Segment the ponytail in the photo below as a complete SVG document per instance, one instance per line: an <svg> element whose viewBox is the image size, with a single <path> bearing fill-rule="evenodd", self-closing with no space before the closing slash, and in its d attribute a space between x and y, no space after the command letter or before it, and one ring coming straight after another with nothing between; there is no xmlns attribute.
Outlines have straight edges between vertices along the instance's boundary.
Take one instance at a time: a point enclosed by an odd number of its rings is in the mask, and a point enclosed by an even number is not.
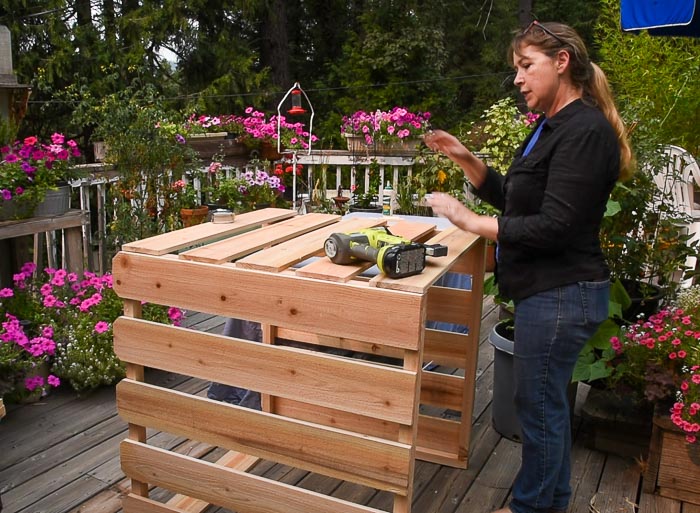
<svg viewBox="0 0 700 513"><path fill-rule="evenodd" d="M594 63L590 62L592 69L592 75L587 85L585 92L592 97L598 107L603 113L616 132L620 149L620 181L624 181L630 178L634 172L635 163L630 144L627 129L615 105L611 89L608 81L602 69Z"/></svg>

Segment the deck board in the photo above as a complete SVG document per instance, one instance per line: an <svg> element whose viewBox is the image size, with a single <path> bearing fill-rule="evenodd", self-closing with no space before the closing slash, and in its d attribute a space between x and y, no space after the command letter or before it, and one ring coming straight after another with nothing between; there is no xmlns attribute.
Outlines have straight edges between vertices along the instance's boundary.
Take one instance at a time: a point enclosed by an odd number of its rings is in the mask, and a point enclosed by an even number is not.
<svg viewBox="0 0 700 513"><path fill-rule="evenodd" d="M121 498L128 493L130 482L121 471L117 444L126 437L127 425L116 414L114 387L107 387L85 397L78 397L68 390L60 389L35 405L8 405L7 416L0 423L1 454L0 459L0 489L5 513L121 513ZM491 406L493 383L493 350L487 340L487 334L497 321L498 311L488 297L484 302L478 359L469 466L464 470L421 461L416 462L414 482L413 511L417 513L489 513L509 501L512 481L519 466L519 445L500 436L491 426ZM601 512L632 512L630 504L639 504L638 513L700 513L700 507L640 492L640 468L637 462L588 449L583 444L585 426L577 419L572 469L573 498L569 513L589 513L592 498ZM250 473L384 510L390 510L393 498L387 493L269 461L260 461ZM171 434L148 430L149 444L214 462L226 452L201 442L189 441ZM147 382L162 383L168 387L199 395L205 394L207 383L201 380L148 369ZM202 331L222 333L224 318L190 312L185 321L186 326ZM171 491L153 488L150 497L163 503L173 496ZM213 505L206 513L232 513ZM452 418L459 412L444 411L441 417Z"/></svg>

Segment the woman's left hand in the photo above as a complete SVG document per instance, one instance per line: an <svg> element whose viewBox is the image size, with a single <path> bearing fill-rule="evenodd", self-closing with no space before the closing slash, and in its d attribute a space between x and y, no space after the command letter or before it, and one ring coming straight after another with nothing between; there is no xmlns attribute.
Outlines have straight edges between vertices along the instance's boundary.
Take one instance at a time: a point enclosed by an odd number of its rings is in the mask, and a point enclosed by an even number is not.
<svg viewBox="0 0 700 513"><path fill-rule="evenodd" d="M494 217L478 215L465 206L462 202L448 194L437 192L426 196L428 204L433 209L433 213L441 217L445 217L455 226L465 231L471 232L491 240L497 240L498 234L498 220Z"/></svg>
<svg viewBox="0 0 700 513"><path fill-rule="evenodd" d="M449 219L454 225L462 227L463 223L468 220L469 216L477 216L457 199L446 193L436 192L426 196L429 206L433 208L433 213L439 216Z"/></svg>

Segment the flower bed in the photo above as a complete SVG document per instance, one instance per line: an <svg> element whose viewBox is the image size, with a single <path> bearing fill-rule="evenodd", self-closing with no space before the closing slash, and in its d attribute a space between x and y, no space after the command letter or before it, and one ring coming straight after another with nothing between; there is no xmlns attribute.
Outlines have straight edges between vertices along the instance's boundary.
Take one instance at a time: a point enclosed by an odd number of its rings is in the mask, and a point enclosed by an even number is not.
<svg viewBox="0 0 700 513"><path fill-rule="evenodd" d="M0 288L0 396L12 400L20 400L38 391L42 395L65 380L76 391L83 392L112 383L124 376L125 367L114 353L112 343L112 323L122 312L122 303L113 291L111 274L99 275L86 271L82 277L64 270L48 268L35 276L36 266L27 262L14 277L14 287ZM157 322L171 322L177 324L182 316L181 310L150 304L144 304L144 317ZM34 372L48 363L49 369L48 376Z"/></svg>

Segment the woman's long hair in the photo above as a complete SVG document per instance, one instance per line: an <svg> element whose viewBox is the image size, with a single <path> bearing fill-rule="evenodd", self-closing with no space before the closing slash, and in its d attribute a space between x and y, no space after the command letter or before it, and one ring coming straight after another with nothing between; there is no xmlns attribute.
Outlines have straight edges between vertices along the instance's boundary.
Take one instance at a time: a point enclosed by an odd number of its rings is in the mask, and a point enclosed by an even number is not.
<svg viewBox="0 0 700 513"><path fill-rule="evenodd" d="M620 179L625 180L632 175L635 164L626 127L615 105L612 92L608 81L602 69L590 60L585 45L577 32L567 25L549 22L545 23L536 22L529 25L527 29L518 32L511 43L509 58L511 59L524 47L530 45L537 47L546 54L552 57L556 56L559 51L564 50L568 52L570 57L569 66L572 83L583 91L583 100L592 103L601 110L616 132L620 149Z"/></svg>

